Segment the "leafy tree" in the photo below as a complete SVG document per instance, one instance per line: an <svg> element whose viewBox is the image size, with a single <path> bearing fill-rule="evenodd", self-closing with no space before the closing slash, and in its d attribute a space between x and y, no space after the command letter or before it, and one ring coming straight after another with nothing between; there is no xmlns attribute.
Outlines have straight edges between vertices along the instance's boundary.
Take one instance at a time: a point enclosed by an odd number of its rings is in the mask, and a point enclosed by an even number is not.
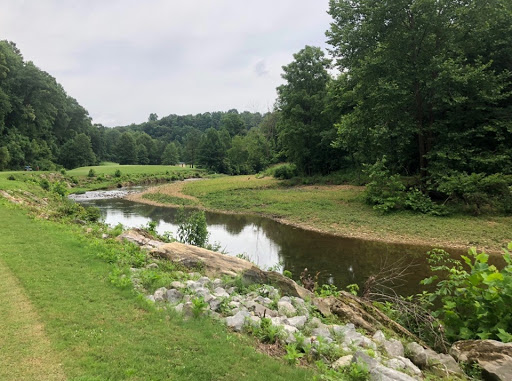
<svg viewBox="0 0 512 381"><path fill-rule="evenodd" d="M201 137L201 133L198 129L193 129L186 135L185 140L184 155L184 159L192 168L196 164Z"/></svg>
<svg viewBox="0 0 512 381"><path fill-rule="evenodd" d="M137 164L137 147L135 139L132 134L128 132L124 132L120 137L117 146L117 157L120 164Z"/></svg>
<svg viewBox="0 0 512 381"><path fill-rule="evenodd" d="M331 0L329 12L333 19L328 35L339 71L343 73L344 89L349 95L346 105L352 105L351 111L342 116L338 125L339 145L369 164L386 154L393 170L408 173L419 172L424 181L430 175L449 170L488 172L501 168L511 172L510 149L504 142L510 139L510 105L512 84L510 75L512 4L507 0L484 1L418 0L399 0L391 2L368 0Z"/></svg>
<svg viewBox="0 0 512 381"><path fill-rule="evenodd" d="M178 163L179 159L179 155L178 150L176 146L172 141L171 143L167 144L162 156L162 164L167 165L175 165Z"/></svg>
<svg viewBox="0 0 512 381"><path fill-rule="evenodd" d="M240 136L236 136L232 139L231 148L227 152L227 157L230 163L231 173L235 175L244 174L248 173L247 162L249 157L249 153L246 147L246 143L244 138Z"/></svg>
<svg viewBox="0 0 512 381"><path fill-rule="evenodd" d="M198 157L200 164L209 169L218 172L224 172L227 170L225 161L226 157L226 148L221 139L217 130L209 128L201 138Z"/></svg>
<svg viewBox="0 0 512 381"><path fill-rule="evenodd" d="M145 145L141 144L137 145L137 163L142 165L146 165L149 164L148 150L147 149Z"/></svg>
<svg viewBox="0 0 512 381"><path fill-rule="evenodd" d="M78 167L91 165L95 164L96 158L92 149L91 139L86 135L82 133L77 135L76 137L66 142L61 150L61 154L60 161L66 168L70 169Z"/></svg>
<svg viewBox="0 0 512 381"><path fill-rule="evenodd" d="M221 119L220 128L223 129L225 128L229 133L231 137L244 134L246 131L245 123L241 116L237 113L233 113L229 112L229 113L223 115Z"/></svg>
<svg viewBox="0 0 512 381"><path fill-rule="evenodd" d="M158 120L158 115L155 113L150 113L150 114L148 118L149 123L150 122L154 122Z"/></svg>
<svg viewBox="0 0 512 381"><path fill-rule="evenodd" d="M282 76L286 83L277 88L278 95L277 106L280 113L280 119L278 123L279 138L289 161L295 163L300 171L307 174L318 172L327 172L332 167L329 163L337 157L335 150L331 146L331 140L324 137L329 130L333 131L333 125L324 111L326 105L327 91L331 78L327 70L330 63L320 48L307 46L294 55L294 61L288 65L283 67L284 72Z"/></svg>
<svg viewBox="0 0 512 381"><path fill-rule="evenodd" d="M8 147L0 147L0 170L2 170L6 169L8 164L10 160L10 156L9 151L7 148Z"/></svg>

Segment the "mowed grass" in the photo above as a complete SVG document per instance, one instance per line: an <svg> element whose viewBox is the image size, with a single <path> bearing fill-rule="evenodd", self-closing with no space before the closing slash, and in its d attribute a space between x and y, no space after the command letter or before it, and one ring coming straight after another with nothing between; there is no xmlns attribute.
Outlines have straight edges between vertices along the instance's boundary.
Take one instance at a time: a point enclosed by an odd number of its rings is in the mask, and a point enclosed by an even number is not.
<svg viewBox="0 0 512 381"><path fill-rule="evenodd" d="M466 248L471 246L497 253L512 240L512 216L479 216L457 215L445 217L438 217L402 211L383 215L364 203L364 187L348 186L304 186L288 187L281 181L269 178L258 179L253 176L239 176L218 178L183 184L183 193L199 198L202 207L217 210L256 213L283 219L303 227L330 233L363 238L398 242L415 243L436 246Z"/></svg>
<svg viewBox="0 0 512 381"><path fill-rule="evenodd" d="M192 170L186 166L156 165L121 165L114 163L104 163L106 165L82 167L67 171L67 174L74 176L87 176L90 170L93 169L97 175L109 175L113 176L117 170L120 170L123 175L129 174L130 175L136 175L145 174L149 175L156 174L163 174L167 172L186 172Z"/></svg>
<svg viewBox="0 0 512 381"><path fill-rule="evenodd" d="M20 301L7 292L0 292L0 304L2 311L2 332L9 332L0 345L0 358L2 362L1 380L31 379L30 372L9 371L33 356L32 349L43 348L49 364L61 364L53 372L59 380L59 368L68 380L312 380L313 374L308 370L289 366L280 360L273 359L256 351L249 340L229 332L223 326L208 319L192 319L187 321L168 312L157 310L131 291L116 288L109 281L110 266L97 257L98 253L109 248L102 240L84 237L83 228L28 217L25 212L0 199L0 229L2 236L0 243L0 260L21 294L25 295L35 322L39 322L41 335L25 349L19 346L31 336L11 313L7 318L5 311L15 309ZM18 354L14 359L12 353Z"/></svg>

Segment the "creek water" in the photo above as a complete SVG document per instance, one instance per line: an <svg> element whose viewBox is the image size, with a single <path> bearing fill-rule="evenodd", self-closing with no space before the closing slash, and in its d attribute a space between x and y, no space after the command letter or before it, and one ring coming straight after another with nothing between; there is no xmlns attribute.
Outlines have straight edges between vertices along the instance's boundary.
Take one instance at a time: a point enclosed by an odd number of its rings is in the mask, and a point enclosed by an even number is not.
<svg viewBox="0 0 512 381"><path fill-rule="evenodd" d="M392 267L406 268L401 278L390 284L398 294L409 295L419 292L422 288L419 284L420 280L430 275L426 254L432 247L403 244L394 244L350 238L339 237L310 231L279 223L271 219L250 215L212 213L206 212L210 243L216 242L220 244L221 249L229 255L246 254L255 263L263 269L281 263L281 270L290 270L295 280L306 267L313 276L319 272L319 283L330 283L342 288L355 283L361 287L370 276L381 273ZM159 234L170 231L175 238L178 226L175 222L177 209L147 205L118 198L126 190L116 191L90 193L73 198L86 206L94 206L100 209L104 222L112 226L120 223L127 227L141 227L154 220L157 224L156 229ZM464 252L459 250L450 250L453 256L458 257Z"/></svg>

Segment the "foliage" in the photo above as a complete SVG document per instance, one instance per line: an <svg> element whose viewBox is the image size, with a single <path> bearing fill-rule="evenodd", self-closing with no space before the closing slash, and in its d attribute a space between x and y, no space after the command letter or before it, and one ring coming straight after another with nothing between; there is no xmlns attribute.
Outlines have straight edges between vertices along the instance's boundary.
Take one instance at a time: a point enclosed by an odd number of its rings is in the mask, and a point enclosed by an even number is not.
<svg viewBox="0 0 512 381"><path fill-rule="evenodd" d="M262 342L272 344L277 342L284 334L282 326L274 326L270 318L264 318L261 318L260 326L252 328L255 336Z"/></svg>
<svg viewBox="0 0 512 381"><path fill-rule="evenodd" d="M324 284L319 288L315 288L315 294L320 297L336 296L334 297L340 296L340 292L335 285L331 284Z"/></svg>
<svg viewBox="0 0 512 381"><path fill-rule="evenodd" d="M87 176L91 178L96 176L96 174L93 168L92 167L89 171Z"/></svg>
<svg viewBox="0 0 512 381"><path fill-rule="evenodd" d="M346 286L346 288L352 295L357 296L360 289L358 284L350 284Z"/></svg>
<svg viewBox="0 0 512 381"><path fill-rule="evenodd" d="M278 179L290 179L298 175L297 170L297 169L295 165L294 164L290 164L284 163L286 164L282 164L274 166L271 171L272 175L273 176Z"/></svg>
<svg viewBox="0 0 512 381"><path fill-rule="evenodd" d="M204 247L207 243L209 234L207 230L207 226L205 213L202 211L193 212L186 216L183 208L179 208L176 218L178 226L177 234L179 241L200 247Z"/></svg>
<svg viewBox="0 0 512 381"><path fill-rule="evenodd" d="M194 317L197 318L202 315L208 305L205 301L203 297L197 297L191 299L192 305L192 312Z"/></svg>
<svg viewBox="0 0 512 381"><path fill-rule="evenodd" d="M118 169L117 169L114 174L114 177L119 178L120 178L122 174L120 170Z"/></svg>
<svg viewBox="0 0 512 381"><path fill-rule="evenodd" d="M286 352L286 354L284 357L285 361L286 360L291 364L296 364L300 358L304 357L304 353L301 352L297 350L297 345L293 343L289 344L287 344L285 348Z"/></svg>
<svg viewBox="0 0 512 381"><path fill-rule="evenodd" d="M423 280L422 284L428 285L435 282L436 290L428 294L431 302L439 301L442 305L435 314L444 324L447 338L452 340L463 339L495 339L507 342L512 340L512 316L509 309L512 304L512 259L509 251L505 249L503 257L505 265L500 271L496 266L488 264L489 256L483 252L479 253L474 249L470 249L467 256L462 256L465 265L458 260L453 259L445 251L436 249L430 252L428 260L432 271L436 273L441 273L442 277L435 275ZM512 250L512 242L508 248Z"/></svg>
<svg viewBox="0 0 512 381"><path fill-rule="evenodd" d="M162 164L165 165L175 165L178 163L179 159L179 153L176 145L172 142L168 144L167 145L162 155Z"/></svg>
<svg viewBox="0 0 512 381"><path fill-rule="evenodd" d="M51 188L52 192L53 192L63 197L67 194L67 188L64 182L60 181L57 181L53 183Z"/></svg>
<svg viewBox="0 0 512 381"><path fill-rule="evenodd" d="M377 160L372 166L367 166L366 173L368 176L370 181L367 185L366 190L366 200L370 205L374 205L373 208L384 213L388 212L399 207L403 200L403 192L405 188L398 175L392 175L386 165L386 157L384 157L380 160Z"/></svg>
<svg viewBox="0 0 512 381"><path fill-rule="evenodd" d="M479 214L484 206L490 206L495 208L500 211L508 213L512 213L512 193L506 178L502 174L498 174L487 175L483 173L473 173L469 175L465 173L451 173L453 174L443 176L439 182L437 187L438 191L442 192L452 199L461 201L476 214Z"/></svg>
<svg viewBox="0 0 512 381"><path fill-rule="evenodd" d="M417 188L413 188L406 193L405 197L404 206L408 209L419 212L423 214L433 214L437 213L438 214L441 212L440 207L435 204L429 197L418 189Z"/></svg>

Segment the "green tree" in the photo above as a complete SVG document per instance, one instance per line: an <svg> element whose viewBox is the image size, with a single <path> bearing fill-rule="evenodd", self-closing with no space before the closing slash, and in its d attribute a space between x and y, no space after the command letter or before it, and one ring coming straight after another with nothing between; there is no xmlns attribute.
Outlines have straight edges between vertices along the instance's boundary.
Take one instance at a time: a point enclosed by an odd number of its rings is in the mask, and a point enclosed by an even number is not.
<svg viewBox="0 0 512 381"><path fill-rule="evenodd" d="M0 147L0 170L2 170L6 169L10 160L10 156L9 151L7 148L8 147Z"/></svg>
<svg viewBox="0 0 512 381"><path fill-rule="evenodd" d="M249 157L249 153L246 147L246 143L244 138L240 136L235 136L232 140L231 148L227 152L227 158L228 158L232 174L236 175L248 173L248 165L247 161Z"/></svg>
<svg viewBox="0 0 512 381"><path fill-rule="evenodd" d="M201 139L201 133L198 129L193 129L186 135L185 140L184 155L184 159L192 168L196 164L198 155L199 146Z"/></svg>
<svg viewBox="0 0 512 381"><path fill-rule="evenodd" d="M512 170L510 144L503 143L511 139L510 109L512 84L510 75L512 8L511 2L504 0L485 1L417 0L400 0L389 2L370 0L331 0L329 12L333 19L328 36L337 65L342 74L340 90L347 94L343 106L350 106L350 111L342 116L338 124L339 139L337 143L360 161L372 163L386 154L391 169L405 173L420 173L424 181L431 175L449 170L493 172L500 168L508 172Z"/></svg>
<svg viewBox="0 0 512 381"><path fill-rule="evenodd" d="M278 95L277 106L280 113L280 119L278 123L279 138L288 159L295 164L302 173L311 174L317 172L327 172L333 169L332 162L337 160L337 153L332 147L330 138L334 130L333 123L325 113L328 86L332 79L327 70L330 63L320 48L307 46L294 55L294 61L288 65L283 67L284 72L282 76L286 83L277 88Z"/></svg>
<svg viewBox="0 0 512 381"><path fill-rule="evenodd" d="M82 133L77 135L76 137L66 142L61 150L61 154L60 161L66 168L70 169L83 166L94 165L96 162L96 158L92 149L91 139L86 135Z"/></svg>
<svg viewBox="0 0 512 381"><path fill-rule="evenodd" d="M149 162L148 151L145 145L141 144L137 145L137 163L142 165L146 165L150 163Z"/></svg>
<svg viewBox="0 0 512 381"><path fill-rule="evenodd" d="M202 137L199 146L199 150L198 159L200 164L209 169L218 172L225 172L227 168L225 160L226 158L226 148L221 139L218 131L213 128L209 128Z"/></svg>
<svg viewBox="0 0 512 381"><path fill-rule="evenodd" d="M229 133L231 137L236 135L240 135L245 134L246 130L245 123L241 116L237 113L231 112L227 112L229 113L223 115L221 119L220 128L223 129L225 128Z"/></svg>
<svg viewBox="0 0 512 381"><path fill-rule="evenodd" d="M171 143L167 144L165 149L162 155L162 164L165 165L175 165L178 163L179 159L179 153L175 143L171 142Z"/></svg>
<svg viewBox="0 0 512 381"><path fill-rule="evenodd" d="M135 139L132 134L128 132L124 132L120 137L116 147L117 154L117 158L120 164L137 164L137 147Z"/></svg>

